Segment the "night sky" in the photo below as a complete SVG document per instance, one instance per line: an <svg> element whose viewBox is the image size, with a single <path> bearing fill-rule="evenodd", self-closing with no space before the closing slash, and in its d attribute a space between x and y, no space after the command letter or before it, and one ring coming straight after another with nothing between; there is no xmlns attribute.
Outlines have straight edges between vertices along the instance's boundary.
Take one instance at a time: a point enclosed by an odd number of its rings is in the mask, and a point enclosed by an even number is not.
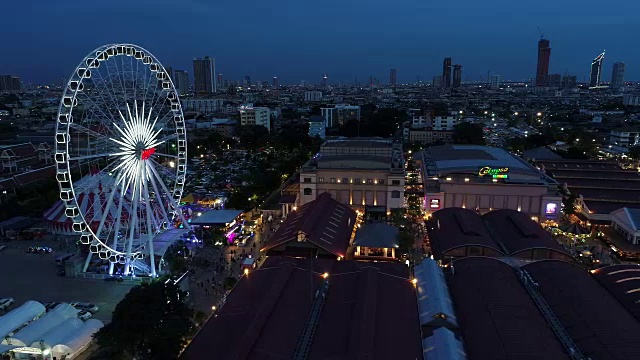
<svg viewBox="0 0 640 360"><path fill-rule="evenodd" d="M207 55L216 57L217 71L227 79L241 80L247 74L254 80L268 80L277 75L282 83L319 83L323 73L327 73L331 82L353 83L356 75L363 84L373 75L383 83L388 83L390 67L398 68L398 82L415 82L417 78L428 81L441 72L443 58L449 56L463 67L463 80L486 79L487 73L500 74L504 80L524 80L535 76L539 25L552 46L550 73L577 75L580 82L588 72L591 60L606 48L603 80L610 81L612 62L623 61L627 64L625 80L640 80L640 1L549 0L531 1L505 0L326 0L318 1L296 0L172 0L4 0L2 6L0 72L20 76L25 82L58 83L71 72L84 56L100 45L116 42L134 43L150 50L164 65L193 72L191 59Z"/></svg>

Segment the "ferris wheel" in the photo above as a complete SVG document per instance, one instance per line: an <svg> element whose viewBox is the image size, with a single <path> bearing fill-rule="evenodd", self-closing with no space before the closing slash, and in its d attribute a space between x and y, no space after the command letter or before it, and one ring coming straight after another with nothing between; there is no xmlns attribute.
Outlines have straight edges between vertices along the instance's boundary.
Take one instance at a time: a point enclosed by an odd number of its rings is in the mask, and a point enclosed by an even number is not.
<svg viewBox="0 0 640 360"><path fill-rule="evenodd" d="M187 147L184 119L178 95L167 71L150 52L138 46L129 44L111 44L97 48L84 58L69 79L60 102L57 119L55 157L61 199L65 204L65 213L73 222L73 232L80 234L80 241L91 247L83 271L87 271L93 254L98 254L100 259L109 261L109 274L119 270L125 275L145 273L156 277L156 265L154 239L162 233L178 227L189 228L179 207L186 175ZM92 196L81 196L89 192Z"/></svg>

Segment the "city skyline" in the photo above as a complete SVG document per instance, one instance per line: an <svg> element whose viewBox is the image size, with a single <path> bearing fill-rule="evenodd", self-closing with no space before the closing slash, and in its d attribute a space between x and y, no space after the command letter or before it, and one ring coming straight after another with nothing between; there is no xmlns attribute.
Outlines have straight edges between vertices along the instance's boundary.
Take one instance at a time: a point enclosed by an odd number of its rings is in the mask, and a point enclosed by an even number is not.
<svg viewBox="0 0 640 360"><path fill-rule="evenodd" d="M583 2L571 1L567 4L554 4L555 13L571 12L571 18L549 15L543 8L525 9L520 5L496 0L480 5L470 1L457 4L455 13L451 4L422 4L406 0L399 3L393 9L408 19L389 21L384 3L356 1L346 8L332 2L314 5L275 1L270 9L281 24L258 32L249 27L236 28L231 15L216 22L217 29L234 28L234 32L204 31L203 20L219 13L242 13L249 19L260 19L266 9L264 4L209 4L195 0L179 3L142 1L127 5L127 13L118 15L118 26L104 26L83 33L66 21L51 28L52 17L61 16L80 19L80 27L89 28L92 21L104 20L117 16L109 6L82 4L73 0L62 5L36 0L27 3L10 3L8 11L27 14L30 24L27 32L23 17L7 17L5 47L11 49L0 63L0 73L17 75L27 83L56 83L73 71L78 59L102 44L113 42L137 43L154 52L165 65L177 69L191 69L191 59L206 55L216 58L218 72L224 73L226 79L239 80L248 73L253 79L268 80L277 75L280 84L319 83L318 78L326 72L331 83L353 83L353 77L387 79L389 68L397 68L397 83L415 82L418 76L425 81L442 72L442 58L451 57L464 66L463 81L486 79L487 72L500 73L504 81L523 81L536 77L537 24L553 44L549 73L576 75L579 82L590 74L584 59L592 59L594 53L606 47L609 61L605 62L603 72L610 75L613 62L624 61L629 65L624 75L628 80L640 79L640 70L633 66L633 59L640 57L640 49L630 46L632 34L640 30L629 14L636 14L639 5L629 3L619 6L609 6L594 13ZM409 20L436 9L445 15L426 26ZM310 20L330 14L337 20L345 18L354 19L347 24L334 21L309 27ZM453 21L467 22L465 26L447 28L446 36L437 30ZM188 15L193 20L173 25L168 19ZM521 13L526 10L528 16L502 17L502 13ZM54 54L43 61L42 54ZM372 19L381 25L371 27ZM352 18L363 9L364 14Z"/></svg>

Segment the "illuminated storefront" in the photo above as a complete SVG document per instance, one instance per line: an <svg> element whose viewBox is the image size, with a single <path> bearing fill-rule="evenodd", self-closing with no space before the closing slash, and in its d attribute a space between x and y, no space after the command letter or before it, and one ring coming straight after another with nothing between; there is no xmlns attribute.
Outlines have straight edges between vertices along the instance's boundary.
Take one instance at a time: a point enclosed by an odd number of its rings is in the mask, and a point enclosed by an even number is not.
<svg viewBox="0 0 640 360"><path fill-rule="evenodd" d="M497 209L511 209L527 213L534 221L543 222L560 218L562 198L557 192L558 183L525 161L501 149L474 145L446 145L431 147L423 151L421 159L422 177L425 191L424 208L427 215L444 208L459 207L470 209L482 214Z"/></svg>

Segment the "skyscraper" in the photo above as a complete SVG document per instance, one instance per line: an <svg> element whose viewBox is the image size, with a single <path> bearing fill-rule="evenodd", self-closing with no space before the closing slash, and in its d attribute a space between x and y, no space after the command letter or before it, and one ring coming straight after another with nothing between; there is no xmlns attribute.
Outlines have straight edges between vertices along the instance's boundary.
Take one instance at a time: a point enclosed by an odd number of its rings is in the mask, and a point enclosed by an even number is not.
<svg viewBox="0 0 640 360"><path fill-rule="evenodd" d="M194 85L196 93L204 94L208 94L213 93L217 91L216 82L214 79L215 73L215 59L207 56L203 58L197 58L193 60L194 74Z"/></svg>
<svg viewBox="0 0 640 360"><path fill-rule="evenodd" d="M173 78L174 85L179 95L184 95L189 93L189 82L188 73L185 71L176 69L173 73Z"/></svg>
<svg viewBox="0 0 640 360"><path fill-rule="evenodd" d="M245 86L250 87L252 83L251 84L251 79L249 75L246 75L244 78L243 82L243 86Z"/></svg>
<svg viewBox="0 0 640 360"><path fill-rule="evenodd" d="M20 91L22 87L22 84L19 78L11 75L0 75L0 91Z"/></svg>
<svg viewBox="0 0 640 360"><path fill-rule="evenodd" d="M275 90L276 89L279 87L278 77L274 76L272 80L272 86Z"/></svg>
<svg viewBox="0 0 640 360"><path fill-rule="evenodd" d="M605 53L604 51L599 55L592 61L590 75L590 80L589 87L597 87L600 85L602 68Z"/></svg>
<svg viewBox="0 0 640 360"><path fill-rule="evenodd" d="M325 73L322 78L321 86L324 88L325 87L327 87L328 83L328 77Z"/></svg>
<svg viewBox="0 0 640 360"><path fill-rule="evenodd" d="M389 84L392 86L396 86L397 80L396 75L397 77L397 71L395 68L391 68L393 69L390 69L390 77Z"/></svg>
<svg viewBox="0 0 640 360"><path fill-rule="evenodd" d="M624 83L624 79L625 63L623 62L617 62L613 64L613 71L611 83L611 88L616 90L621 88L622 87Z"/></svg>
<svg viewBox="0 0 640 360"><path fill-rule="evenodd" d="M222 89L224 84L223 79L223 74L221 73L220 72L217 76L217 88L218 88Z"/></svg>
<svg viewBox="0 0 640 360"><path fill-rule="evenodd" d="M461 85L462 73L461 74L462 65L458 64L454 64L456 65L453 65L453 87L458 89Z"/></svg>
<svg viewBox="0 0 640 360"><path fill-rule="evenodd" d="M549 69L549 62L551 50L550 46L550 41L543 38L541 38L538 43L538 58L536 75L536 79L535 86L547 86L547 82Z"/></svg>
<svg viewBox="0 0 640 360"><path fill-rule="evenodd" d="M167 74L168 74L171 79L173 79L173 68L171 67L166 67L165 70Z"/></svg>
<svg viewBox="0 0 640 360"><path fill-rule="evenodd" d="M442 82L442 86L443 88L447 88L451 87L451 72L452 58L448 57L444 59L443 64Z"/></svg>
<svg viewBox="0 0 640 360"><path fill-rule="evenodd" d="M497 75L491 75L490 88L493 89L499 89L500 87L500 75L495 74Z"/></svg>

